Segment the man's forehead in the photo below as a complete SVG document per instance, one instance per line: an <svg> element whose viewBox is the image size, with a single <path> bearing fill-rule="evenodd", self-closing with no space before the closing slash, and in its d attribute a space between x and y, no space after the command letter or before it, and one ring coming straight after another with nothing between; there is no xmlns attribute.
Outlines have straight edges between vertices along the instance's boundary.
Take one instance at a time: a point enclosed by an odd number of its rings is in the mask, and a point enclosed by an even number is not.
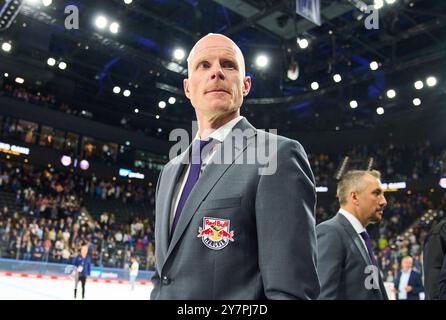
<svg viewBox="0 0 446 320"><path fill-rule="evenodd" d="M190 61L209 56L214 56L218 54L223 54L226 56L236 58L237 56L237 51L236 49L228 46L216 45L212 45L214 46L210 46L199 48L197 49L199 50L194 50L189 57Z"/></svg>
<svg viewBox="0 0 446 320"><path fill-rule="evenodd" d="M370 187L382 189L382 184L380 180L376 177L369 174L368 174L364 176L364 179L369 186Z"/></svg>
<svg viewBox="0 0 446 320"><path fill-rule="evenodd" d="M236 56L239 54L241 54L235 44L224 39L223 41L216 41L213 39L205 39L202 41L197 43L192 49L189 56L189 59L193 59L198 56L205 54L209 51L214 51L212 52L220 51Z"/></svg>

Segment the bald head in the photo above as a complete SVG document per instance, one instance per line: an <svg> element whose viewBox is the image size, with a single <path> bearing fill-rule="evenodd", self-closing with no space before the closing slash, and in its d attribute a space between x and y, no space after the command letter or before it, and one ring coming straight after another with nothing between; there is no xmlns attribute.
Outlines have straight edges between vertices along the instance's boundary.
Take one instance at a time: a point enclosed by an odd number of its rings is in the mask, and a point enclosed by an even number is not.
<svg viewBox="0 0 446 320"><path fill-rule="evenodd" d="M232 40L225 36L220 34L208 34L199 40L192 49L188 58L188 77L183 80L184 91L195 110L199 124L200 135L205 133L205 128L214 129L218 128L232 119L236 118L240 113L240 108L243 102L243 98L248 94L251 86L251 78L245 75L245 66L243 56L241 50Z"/></svg>
<svg viewBox="0 0 446 320"><path fill-rule="evenodd" d="M194 62L197 57L199 57L203 50L216 49L222 49L233 52L237 58L240 65L240 70L243 77L245 74L245 63L244 59L243 54L240 49L235 42L226 36L221 34L210 33L198 40L194 46L191 50L187 59L188 65L188 72L190 73Z"/></svg>

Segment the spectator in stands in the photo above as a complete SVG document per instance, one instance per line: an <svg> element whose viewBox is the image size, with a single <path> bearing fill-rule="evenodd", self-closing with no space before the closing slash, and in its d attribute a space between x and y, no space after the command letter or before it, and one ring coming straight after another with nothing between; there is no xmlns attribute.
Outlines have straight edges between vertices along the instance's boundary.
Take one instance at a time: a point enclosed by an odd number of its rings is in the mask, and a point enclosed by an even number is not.
<svg viewBox="0 0 446 320"><path fill-rule="evenodd" d="M394 291L396 294L398 300L420 300L420 293L424 292L422 281L421 274L413 269L413 257L407 256L402 259L401 264L401 270L399 270L394 282Z"/></svg>

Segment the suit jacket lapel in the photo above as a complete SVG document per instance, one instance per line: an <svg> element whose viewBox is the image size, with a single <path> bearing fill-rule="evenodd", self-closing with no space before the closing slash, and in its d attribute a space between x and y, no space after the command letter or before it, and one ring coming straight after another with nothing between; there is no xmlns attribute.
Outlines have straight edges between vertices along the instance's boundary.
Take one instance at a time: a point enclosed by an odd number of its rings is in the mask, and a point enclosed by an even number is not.
<svg viewBox="0 0 446 320"><path fill-rule="evenodd" d="M160 215L157 217L161 219L160 228L160 239L156 239L159 241L159 252L157 258L157 264L160 271L166 259L169 245L169 237L170 229L169 231L172 200L177 182L181 173L185 167L183 160L189 155L189 148L173 160L170 166L166 168L163 174L164 178L168 182L159 190L159 194L166 195L158 198L164 200L156 204L160 207Z"/></svg>
<svg viewBox="0 0 446 320"><path fill-rule="evenodd" d="M351 238L360 252L363 258L367 265L371 265L372 263L368 253L367 252L359 236L356 231L347 219L342 214L338 213L337 216L338 221L339 221Z"/></svg>
<svg viewBox="0 0 446 320"><path fill-rule="evenodd" d="M197 183L192 190L182 212L168 249L166 258L170 255L176 245L189 224L193 216L198 209L201 203L206 197L225 172L231 167L234 162L243 152L252 141L251 139L255 134L254 126L253 128L246 119L242 119L234 128L234 129L238 128L244 130L249 128L252 129L252 134L244 136L244 139L235 139L234 143L228 143L229 139L232 139L232 134L228 134L224 142L217 146L217 150L210 162L206 167L199 179ZM224 160L225 151L225 147L232 147L231 153L232 157L230 162L221 164L216 163L212 163L212 160Z"/></svg>
<svg viewBox="0 0 446 320"><path fill-rule="evenodd" d="M338 220L352 239L362 256L367 265L371 265L373 264L368 253L365 248L360 237L356 231L350 223L342 214L338 213L337 216ZM378 279L380 290L380 294L383 299L388 300L388 298L383 281L381 275L380 269L378 267Z"/></svg>

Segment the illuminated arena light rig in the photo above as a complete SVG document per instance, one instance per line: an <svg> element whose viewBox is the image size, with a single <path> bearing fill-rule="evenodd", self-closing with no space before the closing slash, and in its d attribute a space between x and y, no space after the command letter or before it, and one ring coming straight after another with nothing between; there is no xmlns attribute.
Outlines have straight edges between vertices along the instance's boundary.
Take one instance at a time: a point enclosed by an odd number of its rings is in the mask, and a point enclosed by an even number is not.
<svg viewBox="0 0 446 320"><path fill-rule="evenodd" d="M24 3L24 0L6 0L5 4L4 5L0 10L0 31L2 31L8 29L20 11Z"/></svg>

